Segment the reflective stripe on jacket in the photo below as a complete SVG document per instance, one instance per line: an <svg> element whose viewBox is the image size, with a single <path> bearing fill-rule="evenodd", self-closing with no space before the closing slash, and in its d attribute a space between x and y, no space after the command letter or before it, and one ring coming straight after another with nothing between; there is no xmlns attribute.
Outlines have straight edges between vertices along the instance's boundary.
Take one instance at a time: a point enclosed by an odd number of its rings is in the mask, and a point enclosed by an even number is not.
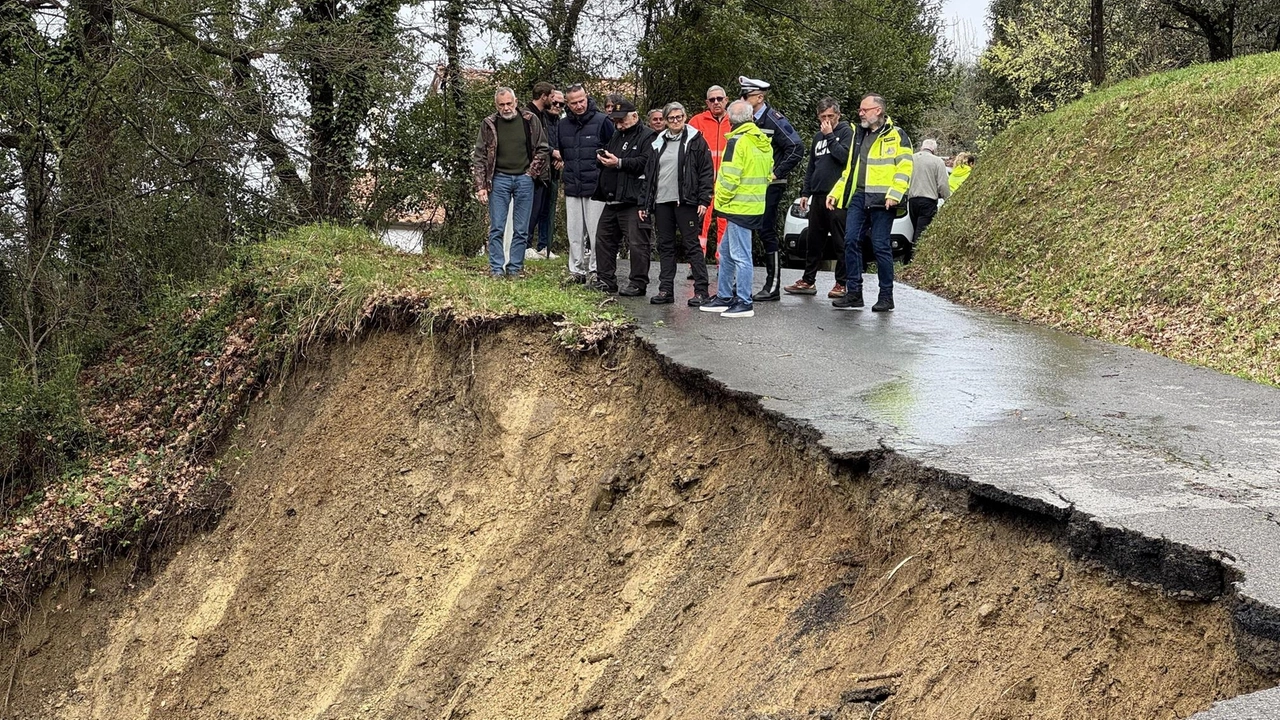
<svg viewBox="0 0 1280 720"><path fill-rule="evenodd" d="M730 132L715 186L714 207L716 212L738 225L751 228L759 226L765 210L767 189L770 183L770 175L773 168L773 152L770 140L754 123L747 121Z"/></svg>
<svg viewBox="0 0 1280 720"><path fill-rule="evenodd" d="M857 189L858 179L863 172L861 154L863 143L871 142L865 172L866 207L883 207L887 198L901 203L907 195L913 167L913 150L907 134L895 125L891 118L886 118L885 125L876 132L859 127L843 174L828 196L836 198L837 207L847 208L850 199Z"/></svg>
<svg viewBox="0 0 1280 720"><path fill-rule="evenodd" d="M688 121L689 125L697 129L706 141L711 153L714 171L718 171L727 142L726 136L733 129L726 114L722 114L719 120L715 119L708 110L695 115Z"/></svg>

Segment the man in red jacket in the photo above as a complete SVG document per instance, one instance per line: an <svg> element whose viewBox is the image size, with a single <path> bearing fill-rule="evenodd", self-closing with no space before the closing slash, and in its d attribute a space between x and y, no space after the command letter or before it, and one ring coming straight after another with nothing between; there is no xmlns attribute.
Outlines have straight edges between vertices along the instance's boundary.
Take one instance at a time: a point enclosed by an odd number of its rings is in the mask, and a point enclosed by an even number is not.
<svg viewBox="0 0 1280 720"><path fill-rule="evenodd" d="M726 111L728 103L726 91L720 85L713 85L706 91L706 111L699 113L689 120L688 124L698 130L706 141L711 151L714 174L718 174L722 156L727 143L726 136L732 128ZM704 215L699 241L709 260L719 259L714 244L708 242L713 213L708 212ZM716 239L722 238L726 228L726 220L718 217Z"/></svg>

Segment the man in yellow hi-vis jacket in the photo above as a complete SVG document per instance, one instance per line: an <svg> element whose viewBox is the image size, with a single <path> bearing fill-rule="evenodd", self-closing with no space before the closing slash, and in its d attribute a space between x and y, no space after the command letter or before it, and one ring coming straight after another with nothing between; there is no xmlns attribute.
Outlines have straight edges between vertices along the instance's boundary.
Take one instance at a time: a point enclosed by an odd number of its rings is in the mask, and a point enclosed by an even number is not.
<svg viewBox="0 0 1280 720"><path fill-rule="evenodd" d="M884 97L870 93L862 99L858 113L860 121L843 175L828 195L827 208L847 208L845 246L848 279L846 296L833 301L833 308L849 310L863 307L862 286L863 264L861 238L869 226L878 275L879 296L872 309L874 313L894 310L893 291L894 270L891 241L891 232L897 206L905 202L913 167L913 151L909 138L888 116Z"/></svg>
<svg viewBox="0 0 1280 720"><path fill-rule="evenodd" d="M753 279L752 230L762 228L766 205L766 194L772 178L773 156L771 141L753 121L753 110L748 102L740 100L730 104L728 114L733 129L728 134L725 149L717 176L713 201L714 212L727 220L725 236L721 245L717 297L700 306L701 311L719 313L728 318L753 317L752 286Z"/></svg>

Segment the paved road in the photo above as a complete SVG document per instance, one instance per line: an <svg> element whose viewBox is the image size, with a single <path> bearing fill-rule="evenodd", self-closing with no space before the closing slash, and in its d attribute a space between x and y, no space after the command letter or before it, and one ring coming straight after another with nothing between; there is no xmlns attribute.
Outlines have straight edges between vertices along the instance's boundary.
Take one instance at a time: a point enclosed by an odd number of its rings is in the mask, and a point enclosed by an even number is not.
<svg viewBox="0 0 1280 720"><path fill-rule="evenodd" d="M676 305L652 306L643 298L619 298L638 319L640 334L674 362L703 371L731 389L759 396L764 407L812 426L833 453L852 456L888 449L965 480L973 493L1066 522L1072 548L1107 563L1122 574L1191 596L1211 597L1234 591L1238 600L1234 614L1245 658L1276 671L1280 664L1280 391L1146 353L1077 337L966 308L909 287L897 287L895 313L836 312L825 297L831 274L820 273L818 297L784 297L780 303L757 303L754 319L725 319L683 305L691 290L680 267ZM1280 717L1280 693L1268 691L1217 706L1197 719ZM866 276L868 306L875 300L875 277ZM799 278L799 271L783 271L786 283Z"/></svg>

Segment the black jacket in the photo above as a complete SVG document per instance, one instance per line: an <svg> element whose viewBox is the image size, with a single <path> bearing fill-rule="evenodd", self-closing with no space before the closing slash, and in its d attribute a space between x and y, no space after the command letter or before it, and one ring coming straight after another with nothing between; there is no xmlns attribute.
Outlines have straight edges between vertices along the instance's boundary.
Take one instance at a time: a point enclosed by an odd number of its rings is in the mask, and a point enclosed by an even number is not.
<svg viewBox="0 0 1280 720"><path fill-rule="evenodd" d="M678 142L677 173L679 188L679 204L710 207L715 178L711 154L708 143L696 128L686 125L679 139L668 139L666 132L656 134L651 144L648 165L646 169L648 208L651 212L656 202L660 155L668 142Z"/></svg>
<svg viewBox="0 0 1280 720"><path fill-rule="evenodd" d="M531 100L526 106L527 110L537 115L543 126L550 151L559 150L559 140L558 125L561 119L560 115L549 110L545 111L539 109ZM547 170L540 179L545 182L558 180L560 176L560 171L555 169L554 164L549 162Z"/></svg>
<svg viewBox="0 0 1280 720"><path fill-rule="evenodd" d="M621 159L621 167L600 167L599 181L592 198L599 201L628 203L647 207L647 185L645 173L652 147L653 131L641 122L637 122L626 130L615 132L604 149Z"/></svg>
<svg viewBox="0 0 1280 720"><path fill-rule="evenodd" d="M781 112L766 104L763 112L759 118L754 121L757 127L770 138L773 152L775 183L785 183L787 177L803 158L805 153L802 141L795 129Z"/></svg>
<svg viewBox="0 0 1280 720"><path fill-rule="evenodd" d="M615 131L614 126L604 113L598 111L593 100L588 99L587 110L581 115L574 115L571 111L557 124L557 140L564 164L562 186L566 197L591 197L595 192L602 167L598 164L596 151L604 147Z"/></svg>
<svg viewBox="0 0 1280 720"><path fill-rule="evenodd" d="M854 131L849 122L841 120L830 134L815 133L801 195L808 196L821 196L823 202L843 173L853 143Z"/></svg>

